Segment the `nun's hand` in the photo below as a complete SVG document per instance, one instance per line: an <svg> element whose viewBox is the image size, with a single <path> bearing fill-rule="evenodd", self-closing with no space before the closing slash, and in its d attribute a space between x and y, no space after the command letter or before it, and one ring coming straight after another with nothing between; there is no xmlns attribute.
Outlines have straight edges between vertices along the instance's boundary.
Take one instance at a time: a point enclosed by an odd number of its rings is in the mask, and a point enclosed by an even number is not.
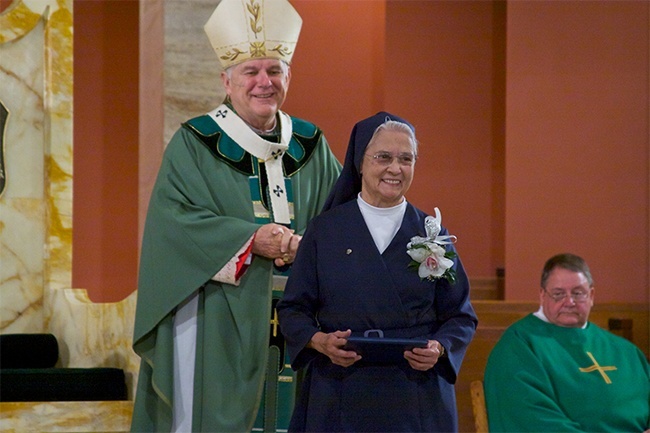
<svg viewBox="0 0 650 433"><path fill-rule="evenodd" d="M331 333L317 332L312 338L307 347L314 349L327 356L334 364L345 367L349 367L362 358L354 351L343 350L343 346L347 343L347 339L351 334L351 329L346 331L336 331Z"/></svg>
<svg viewBox="0 0 650 433"><path fill-rule="evenodd" d="M437 363L439 358L444 352L444 347L437 340L429 340L427 348L415 348L411 351L405 351L404 356L407 360L410 366L415 370L424 371L430 370Z"/></svg>

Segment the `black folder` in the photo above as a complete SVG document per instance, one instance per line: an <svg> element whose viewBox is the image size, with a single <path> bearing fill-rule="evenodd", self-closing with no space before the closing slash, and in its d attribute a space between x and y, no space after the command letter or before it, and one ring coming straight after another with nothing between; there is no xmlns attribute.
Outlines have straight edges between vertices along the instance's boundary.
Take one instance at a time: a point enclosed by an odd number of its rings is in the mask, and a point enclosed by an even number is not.
<svg viewBox="0 0 650 433"><path fill-rule="evenodd" d="M411 350L416 347L424 348L428 346L428 339L422 339L387 338L381 337L367 337L349 337L343 348L345 350L351 350L362 356L362 360L368 363L385 364L395 364L406 361L404 357L404 351Z"/></svg>

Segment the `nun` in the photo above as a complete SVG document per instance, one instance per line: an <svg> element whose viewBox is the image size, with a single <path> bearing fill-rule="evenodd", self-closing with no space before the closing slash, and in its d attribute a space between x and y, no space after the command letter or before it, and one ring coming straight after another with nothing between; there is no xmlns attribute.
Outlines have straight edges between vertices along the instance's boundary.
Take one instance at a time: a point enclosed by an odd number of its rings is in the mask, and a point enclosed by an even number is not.
<svg viewBox="0 0 650 433"><path fill-rule="evenodd" d="M443 227L440 209L434 207L434 215L429 215L407 201L406 195L412 182L418 157L418 144L414 128L408 121L387 112L381 112L357 123L352 130L343 170L326 203L324 211L310 222L299 247L278 311L281 329L285 337L292 368L301 371L300 387L290 425L290 432L450 432L459 430L454 386L467 348L475 332L477 319L469 299L469 281L455 247L456 238Z"/></svg>

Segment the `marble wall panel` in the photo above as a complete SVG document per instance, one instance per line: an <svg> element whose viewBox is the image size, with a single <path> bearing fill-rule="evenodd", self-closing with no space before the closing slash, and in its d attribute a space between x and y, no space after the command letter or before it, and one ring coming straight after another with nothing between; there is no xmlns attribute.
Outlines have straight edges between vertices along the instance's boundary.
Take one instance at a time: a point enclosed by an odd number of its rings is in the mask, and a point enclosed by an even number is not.
<svg viewBox="0 0 650 433"><path fill-rule="evenodd" d="M3 138L3 154L5 181L0 203L0 332L47 332L46 325L53 313L43 300L49 291L71 286L72 210L72 0L15 0L0 16L0 100L8 111Z"/></svg>
<svg viewBox="0 0 650 433"><path fill-rule="evenodd" d="M45 179L47 214L46 222L47 226L45 250L46 254L44 278L46 291L70 287L72 282L72 202L73 198L72 183L73 153L73 53L72 35L73 27L72 0L28 0L35 3L47 3L49 14L46 30L45 48L46 68L45 109L46 113L45 136ZM46 310L45 315L52 314Z"/></svg>
<svg viewBox="0 0 650 433"><path fill-rule="evenodd" d="M45 23L41 16L23 5L13 5L2 15L2 41L0 48L0 99L8 112L4 134L5 188L0 200L0 330L4 332L38 332L43 329L44 249L46 228L45 165L45 59L44 55Z"/></svg>
<svg viewBox="0 0 650 433"><path fill-rule="evenodd" d="M126 401L109 401L107 402L38 402L0 403L0 431L5 433L46 432L126 432L130 430L130 424L134 403Z"/></svg>

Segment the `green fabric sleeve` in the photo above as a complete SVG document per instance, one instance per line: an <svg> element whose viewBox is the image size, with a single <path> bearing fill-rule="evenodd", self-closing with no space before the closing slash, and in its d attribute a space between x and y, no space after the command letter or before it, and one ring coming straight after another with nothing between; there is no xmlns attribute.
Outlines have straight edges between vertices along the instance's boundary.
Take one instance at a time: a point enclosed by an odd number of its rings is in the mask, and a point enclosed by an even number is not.
<svg viewBox="0 0 650 433"><path fill-rule="evenodd" d="M246 176L224 168L190 132L181 128L172 139L167 147L149 205L141 254L139 281L139 293L134 334L134 344L137 352L139 340L153 330L157 324L179 304L216 274L236 253L257 229L259 225L253 222L248 182Z"/></svg>

